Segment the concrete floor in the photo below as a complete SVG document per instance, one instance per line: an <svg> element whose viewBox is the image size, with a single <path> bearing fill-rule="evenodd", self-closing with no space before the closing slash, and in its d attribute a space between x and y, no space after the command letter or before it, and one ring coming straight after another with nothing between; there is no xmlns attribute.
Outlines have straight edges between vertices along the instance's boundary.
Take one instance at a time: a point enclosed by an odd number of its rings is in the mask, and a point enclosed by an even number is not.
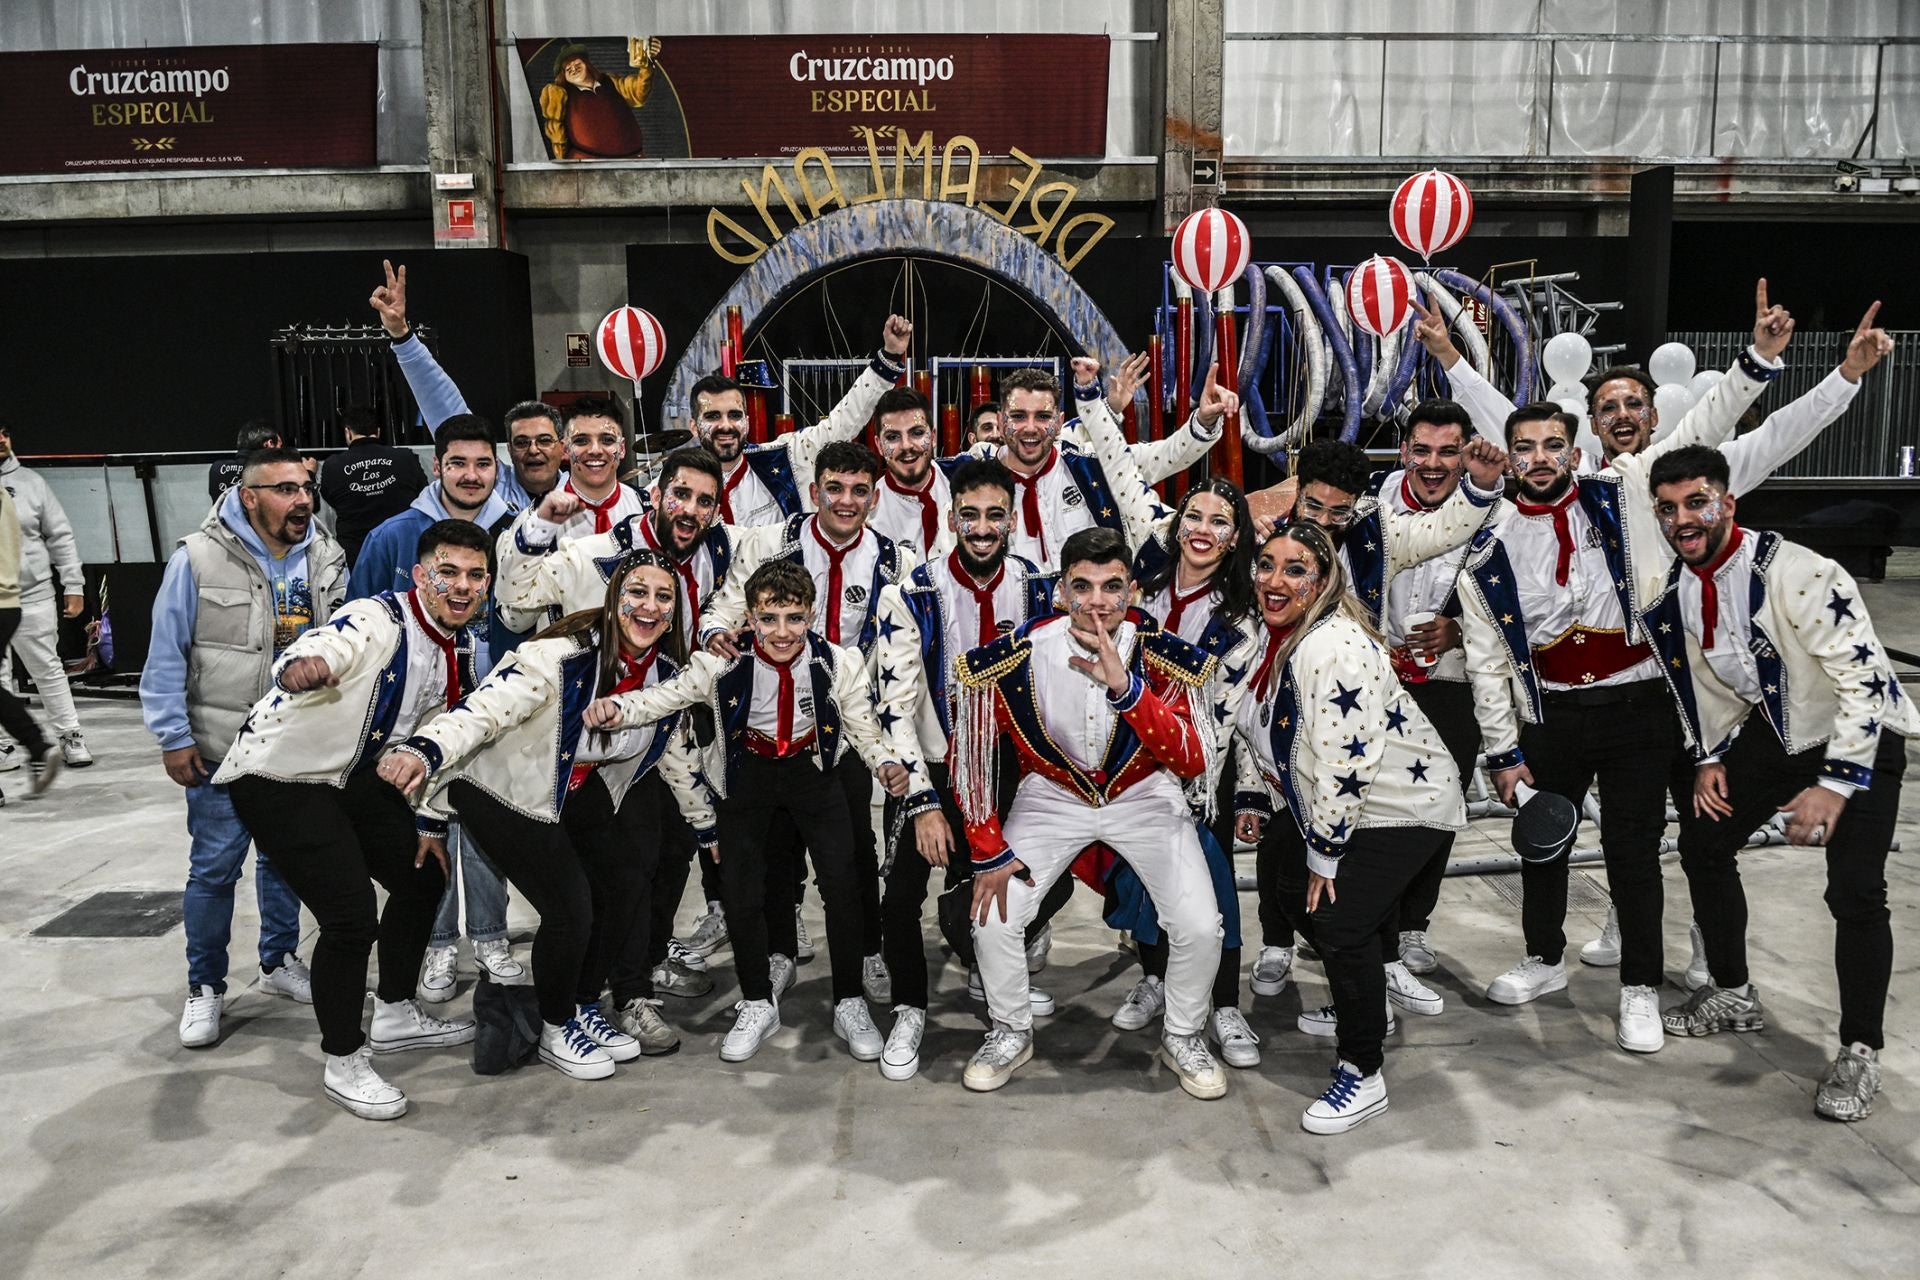
<svg viewBox="0 0 1920 1280"><path fill-rule="evenodd" d="M1485 878L1449 879L1436 925L1447 1013L1401 1021L1387 1048L1392 1110L1347 1137L1311 1138L1297 1124L1330 1067L1330 1047L1293 1029L1296 1012L1327 997L1316 966L1278 998L1245 1001L1266 1057L1215 1104L1188 1099L1154 1059L1155 1032L1117 1033L1106 1020L1135 975L1083 891L1058 922L1052 964L1039 980L1062 1004L1040 1027L1036 1059L999 1095L967 1095L957 1081L982 1027L956 967L940 973L920 1078L892 1085L832 1037L825 956L802 969L781 1032L750 1064L727 1066L714 1053L731 1016L727 962L713 997L667 1007L688 1038L681 1052L584 1085L537 1065L505 1078L474 1077L461 1051L397 1055L380 1063L414 1105L397 1124L360 1122L324 1099L311 1010L251 990L255 922L250 880L241 884L226 1034L206 1051L178 1046L183 939L82 940L29 937L32 929L98 890L177 888L184 874L184 810L130 704L87 701L82 710L99 763L32 803L12 773L0 834L0 1276L448 1276L510 1267L516 1275L1001 1276L1033 1264L1059 1275L1348 1273L1376 1275L1920 1275L1920 880L1920 811L1910 802L1890 871L1897 943L1881 1106L1866 1123L1843 1127L1812 1116L1811 1087L1833 1052L1835 996L1820 858L1800 849L1763 849L1748 856L1755 975L1771 1017L1766 1033L1676 1043L1645 1059L1613 1047L1614 975L1580 969L1567 992L1515 1010L1487 1004L1484 984L1518 957L1517 913ZM1870 593L1886 642L1920 649L1920 575ZM1687 958L1685 884L1669 863L1668 966L1675 977ZM1600 927L1603 904L1569 920L1576 945ZM1492 825L1462 840L1463 855L1493 850Z"/></svg>

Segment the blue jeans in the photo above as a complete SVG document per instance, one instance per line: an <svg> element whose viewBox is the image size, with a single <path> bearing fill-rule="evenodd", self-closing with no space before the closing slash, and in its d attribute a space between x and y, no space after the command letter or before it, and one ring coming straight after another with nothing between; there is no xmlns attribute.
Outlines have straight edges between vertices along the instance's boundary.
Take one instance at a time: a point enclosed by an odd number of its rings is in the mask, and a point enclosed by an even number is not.
<svg viewBox="0 0 1920 1280"><path fill-rule="evenodd" d="M227 786L206 783L186 789L190 853L189 873L183 897L189 984L226 991L235 887L252 840L233 807ZM278 967L286 954L297 951L300 929L300 902L263 853L255 856L255 883L260 921L259 953L263 967ZM210 772L218 765L208 762Z"/></svg>
<svg viewBox="0 0 1920 1280"><path fill-rule="evenodd" d="M467 937L477 942L498 940L507 937L507 890L499 876L461 824L455 822L450 831L449 852L458 872L458 884L464 886L467 917ZM453 946L459 938L459 903L455 878L450 876L435 919L429 945L433 947Z"/></svg>

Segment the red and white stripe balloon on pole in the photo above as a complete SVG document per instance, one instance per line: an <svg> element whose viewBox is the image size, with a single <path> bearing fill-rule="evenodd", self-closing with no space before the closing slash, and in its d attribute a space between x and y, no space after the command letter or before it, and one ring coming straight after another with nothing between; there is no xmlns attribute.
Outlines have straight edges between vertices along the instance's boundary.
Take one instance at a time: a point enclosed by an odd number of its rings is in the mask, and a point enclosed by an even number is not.
<svg viewBox="0 0 1920 1280"><path fill-rule="evenodd" d="M1393 333L1406 324L1412 313L1413 287L1412 273L1396 258L1374 255L1352 271L1347 283L1348 312L1354 327L1379 338Z"/></svg>
<svg viewBox="0 0 1920 1280"><path fill-rule="evenodd" d="M1429 263L1433 255L1452 247L1466 234L1472 223L1475 202L1465 184L1453 175L1435 169L1407 178L1396 190L1390 206L1390 220L1392 231L1403 246Z"/></svg>
<svg viewBox="0 0 1920 1280"><path fill-rule="evenodd" d="M1172 266L1179 278L1192 288L1212 294L1238 280L1250 262L1251 248L1250 237L1244 223L1231 213L1214 207L1190 213L1176 228L1172 249Z"/></svg>
<svg viewBox="0 0 1920 1280"><path fill-rule="evenodd" d="M634 383L636 401L640 393L640 381L658 368L664 359L666 341L663 327L649 312L630 306L622 306L609 313L598 325L596 346L601 363L611 372Z"/></svg>

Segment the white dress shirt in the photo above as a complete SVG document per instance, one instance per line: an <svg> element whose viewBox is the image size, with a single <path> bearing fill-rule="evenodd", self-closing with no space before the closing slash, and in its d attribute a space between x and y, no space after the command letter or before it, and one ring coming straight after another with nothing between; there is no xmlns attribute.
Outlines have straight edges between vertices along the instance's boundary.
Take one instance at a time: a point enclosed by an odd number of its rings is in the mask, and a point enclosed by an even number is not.
<svg viewBox="0 0 1920 1280"><path fill-rule="evenodd" d="M819 529L817 516L809 516L803 525L798 540L805 565L815 584L817 594L813 630L829 642L857 650L859 637L867 615L877 602L871 597L879 549L878 537L865 528L841 560L842 577L838 635L830 633L828 591L832 559L825 545L826 535Z"/></svg>
<svg viewBox="0 0 1920 1280"><path fill-rule="evenodd" d="M1738 546L1712 576L1715 584L1717 611L1713 648L1702 650L1715 675L1745 701L1757 705L1763 701L1757 666L1750 648L1751 628L1749 588L1755 539L1743 532ZM1700 576L1689 568L1681 567L1678 587L1681 612L1687 630L1696 637L1704 637L1703 608L1703 586Z"/></svg>
<svg viewBox="0 0 1920 1280"><path fill-rule="evenodd" d="M1467 544L1454 552L1430 558L1394 575L1388 586L1388 606L1385 612L1389 648L1406 645L1407 617L1418 612L1439 615L1451 593L1467 554ZM1429 679L1463 682L1467 679L1464 648L1459 646L1444 652L1428 671ZM1424 509L1407 501L1403 489L1404 470L1389 474L1381 488L1381 501L1395 511L1408 516L1423 514Z"/></svg>
<svg viewBox="0 0 1920 1280"><path fill-rule="evenodd" d="M728 523L743 526L775 525L787 519L773 493L761 481L757 473L749 466L744 453L736 460L735 471L724 476L722 493L726 501L722 516Z"/></svg>
<svg viewBox="0 0 1920 1280"><path fill-rule="evenodd" d="M1071 638L1069 621L1061 620L1038 629L1032 636L1031 665L1041 719L1051 739L1067 756L1086 770L1098 769L1105 759L1119 718L1110 701L1105 683L1068 666L1069 655L1092 661L1097 655ZM1114 646L1124 661L1129 659L1136 639L1134 623L1127 620L1113 637Z"/></svg>
<svg viewBox="0 0 1920 1280"><path fill-rule="evenodd" d="M682 636L689 637L688 644L691 648L697 635L699 611L712 599L716 584L712 554L707 538L703 537L688 560L682 563L662 544L656 531L654 517L649 515L639 522L640 535L639 544L660 552L677 565L675 573L681 580L679 586L679 606L675 624ZM689 590L688 576L693 580Z"/></svg>
<svg viewBox="0 0 1920 1280"><path fill-rule="evenodd" d="M770 738L777 738L780 701L780 676L776 665L756 652L751 659L755 666L748 720L749 728ZM793 678L792 740L799 741L815 730L812 677L804 646L788 666Z"/></svg>
<svg viewBox="0 0 1920 1280"><path fill-rule="evenodd" d="M1193 592L1176 592L1178 569L1168 586L1142 600L1139 607L1167 629L1189 643L1198 645L1222 602L1222 595L1218 590L1206 587L1198 588ZM1175 627L1167 628L1168 619L1172 612L1176 593L1188 600Z"/></svg>
<svg viewBox="0 0 1920 1280"><path fill-rule="evenodd" d="M447 709L446 695L447 677L445 658L440 642L448 638L449 634L430 621L432 633L423 628L408 594L401 597L401 611L407 649L407 661L402 694L390 741L397 742L411 736L424 721Z"/></svg>
<svg viewBox="0 0 1920 1280"><path fill-rule="evenodd" d="M945 627L945 646L950 663L979 644L980 610L973 593L966 584L978 582L959 564L954 551L929 565L928 575L941 597ZM991 595L997 632L1005 634L1025 622L1025 584L1017 565L1004 560ZM950 669L946 674L950 690L952 673Z"/></svg>
<svg viewBox="0 0 1920 1280"><path fill-rule="evenodd" d="M929 560L951 542L946 521L951 499L949 482L939 465L930 465L925 492L934 504L934 536L930 546L925 536L922 501L917 497L896 487L890 475L883 477L878 487L879 500L868 522L869 526L902 547L913 550L922 561Z"/></svg>
<svg viewBox="0 0 1920 1280"><path fill-rule="evenodd" d="M1578 624L1592 630L1626 631L1627 624L1603 548L1601 531L1592 524L1578 498L1568 505L1568 523L1573 545L1566 585L1555 581L1559 546L1550 515L1526 516L1516 508L1508 509L1499 534L1518 581L1516 585L1527 628L1529 646L1546 647ZM1542 679L1542 687L1555 690L1621 684L1660 678L1659 660L1651 655L1638 664L1587 685L1575 686Z"/></svg>
<svg viewBox="0 0 1920 1280"><path fill-rule="evenodd" d="M1013 508L1015 530L1011 551L1030 560L1043 571L1057 570L1060 548L1069 535L1096 525L1089 497L1078 488L1057 446L1032 480L1038 498L1040 529L1029 528L1024 498L1029 482L1017 472ZM1008 455L1002 450L996 453L1004 463Z"/></svg>
<svg viewBox="0 0 1920 1280"><path fill-rule="evenodd" d="M611 527L629 516L644 513L645 507L638 491L623 482L616 487L616 500L608 513ZM598 533L594 511L583 508L556 527L558 541L571 541ZM530 525L541 528L541 533L556 526L540 520L537 514L530 517ZM561 486L565 491L578 494L572 487L571 477L562 479Z"/></svg>

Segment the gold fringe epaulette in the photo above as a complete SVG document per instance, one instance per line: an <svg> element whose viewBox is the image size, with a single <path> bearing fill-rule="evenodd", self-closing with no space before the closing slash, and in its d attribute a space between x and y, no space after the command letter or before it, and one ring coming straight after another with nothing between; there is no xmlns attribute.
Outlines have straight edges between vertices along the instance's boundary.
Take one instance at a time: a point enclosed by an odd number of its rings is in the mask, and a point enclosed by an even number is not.
<svg viewBox="0 0 1920 1280"><path fill-rule="evenodd" d="M1198 688L1206 684L1218 667L1218 659L1175 637L1164 633L1151 633L1142 636L1142 656L1145 662L1155 670L1191 688Z"/></svg>
<svg viewBox="0 0 1920 1280"><path fill-rule="evenodd" d="M1031 646L1030 640L1023 636L1008 635L961 655L955 665L956 677L964 687L977 687L993 683L1027 659Z"/></svg>

